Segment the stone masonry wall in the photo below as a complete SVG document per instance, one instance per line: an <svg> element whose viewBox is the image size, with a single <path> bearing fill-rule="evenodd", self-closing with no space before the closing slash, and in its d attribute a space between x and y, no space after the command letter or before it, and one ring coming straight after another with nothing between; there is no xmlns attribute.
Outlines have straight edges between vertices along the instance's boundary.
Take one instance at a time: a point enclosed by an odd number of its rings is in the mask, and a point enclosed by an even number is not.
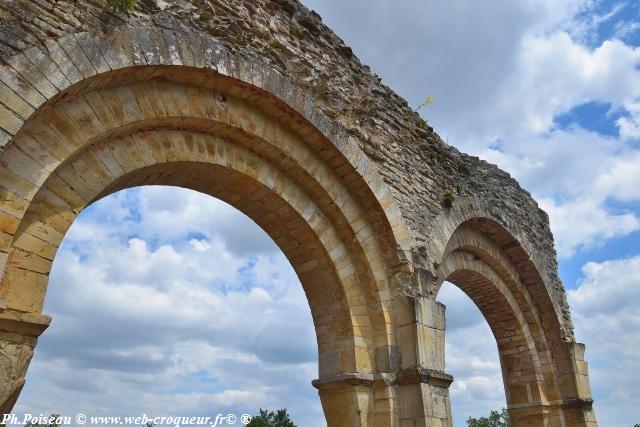
<svg viewBox="0 0 640 427"><path fill-rule="evenodd" d="M105 0L0 0L0 62L5 63L12 56L34 46L46 51L45 40L85 31L111 31L118 26L159 27L180 31L196 31L215 37L232 52L277 71L314 97L323 114L339 123L357 140L361 147L376 164L392 191L414 236L417 254L429 244L438 217L446 210L442 202L449 191L458 203L480 199L492 210L487 215L495 218L520 241L529 242L529 250L554 301L558 314L562 317L565 339L572 340L573 334L563 286L557 275L557 263L547 216L528 193L508 174L493 165L462 153L447 144L429 127L424 126L407 102L382 83L380 78L358 60L350 48L322 22L320 16L293 0L198 0L184 1L140 0L136 12L129 17L113 12Z"/></svg>

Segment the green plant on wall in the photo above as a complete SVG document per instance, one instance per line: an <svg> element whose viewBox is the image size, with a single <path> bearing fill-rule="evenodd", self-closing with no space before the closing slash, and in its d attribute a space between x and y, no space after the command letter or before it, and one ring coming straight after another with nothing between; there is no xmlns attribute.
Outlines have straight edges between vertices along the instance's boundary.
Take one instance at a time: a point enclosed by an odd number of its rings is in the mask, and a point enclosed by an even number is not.
<svg viewBox="0 0 640 427"><path fill-rule="evenodd" d="M422 129L427 129L428 127L428 122L424 119L422 117L418 117L418 126Z"/></svg>
<svg viewBox="0 0 640 427"><path fill-rule="evenodd" d="M417 114L421 108L431 104L433 103L433 99L432 95L428 95L426 99L414 110ZM418 116L418 126L423 129L427 129L429 125L427 120L423 119L422 117Z"/></svg>
<svg viewBox="0 0 640 427"><path fill-rule="evenodd" d="M417 112L423 107L428 105L433 104L433 97L432 95L428 95L426 99L416 108L416 112Z"/></svg>
<svg viewBox="0 0 640 427"><path fill-rule="evenodd" d="M137 4L137 0L110 0L110 4L112 5L113 9L117 11L122 12L128 15L134 11Z"/></svg>
<svg viewBox="0 0 640 427"><path fill-rule="evenodd" d="M453 193L451 190L447 190L443 196L442 205L447 208L451 208L453 206L454 198L455 198Z"/></svg>

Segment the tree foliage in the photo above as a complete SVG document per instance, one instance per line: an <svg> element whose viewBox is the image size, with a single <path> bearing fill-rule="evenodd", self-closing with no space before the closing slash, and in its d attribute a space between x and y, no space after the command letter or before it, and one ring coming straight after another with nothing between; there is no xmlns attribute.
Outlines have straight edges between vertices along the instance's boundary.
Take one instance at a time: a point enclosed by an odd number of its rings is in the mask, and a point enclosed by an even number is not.
<svg viewBox="0 0 640 427"><path fill-rule="evenodd" d="M266 410L260 409L260 415L252 418L247 427L297 427L292 421L287 413L286 409L280 409L275 412L271 412Z"/></svg>
<svg viewBox="0 0 640 427"><path fill-rule="evenodd" d="M511 427L512 425L511 418L507 410L504 408L500 411L491 411L489 415L478 418L469 417L467 421L468 427Z"/></svg>

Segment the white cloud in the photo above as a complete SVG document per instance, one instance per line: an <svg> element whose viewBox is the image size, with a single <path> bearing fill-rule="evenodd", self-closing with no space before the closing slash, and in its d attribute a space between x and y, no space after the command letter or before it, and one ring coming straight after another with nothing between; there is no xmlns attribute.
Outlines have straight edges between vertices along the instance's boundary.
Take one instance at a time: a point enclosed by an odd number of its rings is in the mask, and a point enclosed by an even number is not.
<svg viewBox="0 0 640 427"><path fill-rule="evenodd" d="M628 112L628 116L619 118L616 122L619 128L620 135L623 140L640 140L640 99L636 98L635 100L627 102L624 106L624 109Z"/></svg>
<svg viewBox="0 0 640 427"><path fill-rule="evenodd" d="M636 68L640 61L640 48L634 48L616 40L608 40L593 50L577 43L565 31L558 31L546 36L530 35L523 40L517 66L499 99L504 114L495 125L502 130L506 126L517 126L517 129L508 129L509 133L515 136L525 134L543 134L553 126L553 118L558 114L569 110L574 106L590 101L608 102L619 108L633 94L640 94L640 74ZM509 142L517 145L517 141Z"/></svg>
<svg viewBox="0 0 640 427"><path fill-rule="evenodd" d="M606 420L604 425L632 425L638 422L633 408L637 407L637 385L640 381L640 374L637 369L640 364L640 304L640 255L630 258L606 261L601 263L589 262L583 268L584 278L577 289L568 291L568 298L572 309L577 338L586 344L586 358L590 365L590 378L595 401L596 412L600 420Z"/></svg>
<svg viewBox="0 0 640 427"><path fill-rule="evenodd" d="M199 252L205 252L211 249L211 245L205 240L191 239L190 242L194 249L198 251Z"/></svg>
<svg viewBox="0 0 640 427"><path fill-rule="evenodd" d="M615 34L615 38L623 40L633 37L636 33L640 32L640 22L634 21L619 21L615 26L616 31Z"/></svg>
<svg viewBox="0 0 640 427"><path fill-rule="evenodd" d="M597 177L592 191L601 198L610 197L623 202L630 202L640 199L640 151L631 151L611 160L606 170Z"/></svg>
<svg viewBox="0 0 640 427"><path fill-rule="evenodd" d="M634 213L628 212L615 213L604 208L601 201L588 198L580 198L558 203L551 199L543 199L539 201L542 208L550 215L552 230L557 237L556 246L559 256L567 258L574 254L577 248L583 247L590 248L603 245L606 239L623 236L640 229L640 220Z"/></svg>
<svg viewBox="0 0 640 427"><path fill-rule="evenodd" d="M99 201L88 209L90 216L83 223L75 225L69 232L69 238L78 243L89 244L97 237L104 238L115 236L120 237L134 235L145 241L151 241L161 235L166 242L183 244L191 240L212 240L224 241L227 251L241 256L278 253L277 245L264 233L254 233L255 223L249 218L221 200L210 197L203 197L200 193L191 190L175 191L174 187L147 186L117 193ZM109 228L105 227L105 222L109 224Z"/></svg>
<svg viewBox="0 0 640 427"><path fill-rule="evenodd" d="M209 415L213 413L256 413L260 407L287 407L301 425L317 426L322 420L319 398L309 382L317 375L317 352L313 323L302 287L284 254L248 245L241 251L230 250L223 229L242 225L251 241L268 241L259 227L223 203L201 194L177 188L143 188L117 193L89 208L77 219L65 239L55 261L44 311L53 316L53 324L40 340L25 389L16 410L35 413L57 411L71 415L79 412L97 415ZM174 231L164 233L170 223ZM178 205L164 200L181 201Z"/></svg>
<svg viewBox="0 0 640 427"><path fill-rule="evenodd" d="M568 291L572 308L579 314L593 316L600 314L610 315L618 311L629 309L631 313L640 314L640 307L637 303L640 299L640 256L624 259L612 260L599 263L589 262L583 266L584 279L582 280L578 289Z"/></svg>

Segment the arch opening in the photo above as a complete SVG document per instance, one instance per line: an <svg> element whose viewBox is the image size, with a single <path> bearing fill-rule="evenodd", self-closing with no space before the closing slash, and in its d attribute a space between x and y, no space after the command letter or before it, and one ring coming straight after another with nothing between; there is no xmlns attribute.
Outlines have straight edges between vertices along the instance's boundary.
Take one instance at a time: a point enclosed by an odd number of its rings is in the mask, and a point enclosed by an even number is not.
<svg viewBox="0 0 640 427"><path fill-rule="evenodd" d="M497 343L490 326L480 310L469 296L451 282L445 282L437 295L437 301L446 307L445 354L446 371L454 377L450 388L453 423L455 427L467 427L466 420L470 417L478 418L487 415L492 411L506 408L506 398Z"/></svg>
<svg viewBox="0 0 640 427"><path fill-rule="evenodd" d="M204 194L180 188L146 186L120 191L93 203L78 216L64 238L54 262L44 309L55 318L47 332L40 339L16 411L47 414L53 409L65 415L84 413L99 416L137 416L143 413L159 416L210 416L212 411L238 414L256 414L258 407L287 407L296 422L317 426L323 418L317 395L309 384L317 375L317 342L308 303L293 269L282 252L263 230L233 207Z"/></svg>
<svg viewBox="0 0 640 427"><path fill-rule="evenodd" d="M539 298L525 282L526 273L504 249L506 245L493 234L486 231L491 227L487 220L470 220L458 226L446 247L443 261L438 270L438 280L434 289L436 295L445 281L452 283L465 293L479 309L490 328L497 345L508 410L516 425L546 425L550 423L564 425L567 421L564 413L559 378L561 374L553 358L563 356L554 354L555 349L549 344L559 336L559 331L545 328L543 313L544 305L537 304L535 299ZM512 243L508 246L512 249L516 246ZM511 236L508 242L515 242Z"/></svg>

